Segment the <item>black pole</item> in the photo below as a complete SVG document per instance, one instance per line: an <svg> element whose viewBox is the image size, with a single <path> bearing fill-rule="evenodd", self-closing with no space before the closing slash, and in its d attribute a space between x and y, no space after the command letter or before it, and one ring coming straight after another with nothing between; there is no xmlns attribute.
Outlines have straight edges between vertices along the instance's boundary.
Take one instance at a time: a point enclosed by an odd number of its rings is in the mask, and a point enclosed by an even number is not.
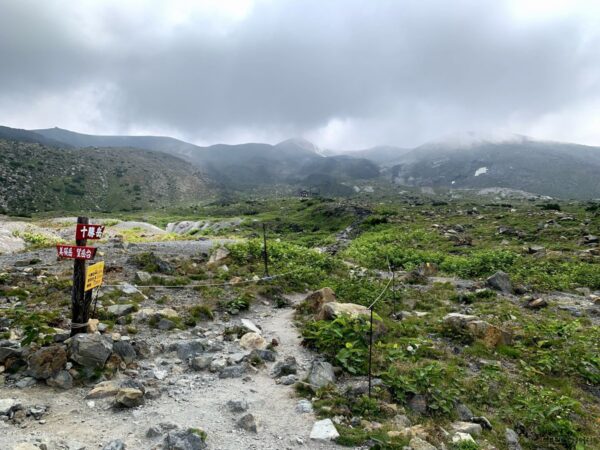
<svg viewBox="0 0 600 450"><path fill-rule="evenodd" d="M268 259L267 241L266 234L266 226L263 222L262 226L263 228L263 240L264 244L263 255L264 260L265 276L269 278Z"/></svg>
<svg viewBox="0 0 600 450"><path fill-rule="evenodd" d="M373 334L373 306L370 309L370 322L369 345L369 349L368 372L368 395L371 399L372 381L372 356Z"/></svg>
<svg viewBox="0 0 600 450"><path fill-rule="evenodd" d="M391 265L392 273L392 285L393 305L393 317L396 318L397 310L397 300L395 288L395 267Z"/></svg>
<svg viewBox="0 0 600 450"><path fill-rule="evenodd" d="M70 336L80 333L87 333L87 328L80 325L87 322L89 318L89 306L91 302L91 291L84 293L85 285L86 261L83 259L74 259L74 265L72 295L72 325ZM78 217L77 224L89 224L88 217ZM76 246L85 246L88 240L76 240Z"/></svg>

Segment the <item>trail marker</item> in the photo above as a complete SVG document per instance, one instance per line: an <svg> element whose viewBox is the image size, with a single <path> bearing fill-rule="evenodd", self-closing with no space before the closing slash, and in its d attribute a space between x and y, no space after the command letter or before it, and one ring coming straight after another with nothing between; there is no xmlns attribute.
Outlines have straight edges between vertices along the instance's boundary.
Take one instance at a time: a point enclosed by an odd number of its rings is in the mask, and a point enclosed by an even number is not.
<svg viewBox="0 0 600 450"><path fill-rule="evenodd" d="M104 260L88 267L86 272L85 283L85 287L84 289L86 292L92 289L101 285L103 280L104 266Z"/></svg>
<svg viewBox="0 0 600 450"><path fill-rule="evenodd" d="M94 247L57 244L57 253L59 257L73 259L90 260L94 258L97 249Z"/></svg>
<svg viewBox="0 0 600 450"><path fill-rule="evenodd" d="M76 227L76 240L81 240L88 239L93 240L102 239L105 228L103 225L85 224L78 223Z"/></svg>

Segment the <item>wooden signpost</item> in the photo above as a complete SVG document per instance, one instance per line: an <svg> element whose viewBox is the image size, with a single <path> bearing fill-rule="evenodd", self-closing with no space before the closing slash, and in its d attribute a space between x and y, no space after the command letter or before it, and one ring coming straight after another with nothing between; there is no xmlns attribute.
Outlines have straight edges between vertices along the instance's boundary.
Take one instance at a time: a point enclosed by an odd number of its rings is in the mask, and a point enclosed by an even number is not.
<svg viewBox="0 0 600 450"><path fill-rule="evenodd" d="M89 224L89 219L86 217L78 217L76 229L76 246L57 244L57 255L61 258L65 258L74 259L72 298L71 336L80 333L86 333L90 312L90 308L92 301L92 289L101 285L103 276L104 266L104 262L100 262L90 266L86 275L86 261L94 259L96 252L96 247L91 247L86 245L88 239L101 239L103 235L105 226Z"/></svg>

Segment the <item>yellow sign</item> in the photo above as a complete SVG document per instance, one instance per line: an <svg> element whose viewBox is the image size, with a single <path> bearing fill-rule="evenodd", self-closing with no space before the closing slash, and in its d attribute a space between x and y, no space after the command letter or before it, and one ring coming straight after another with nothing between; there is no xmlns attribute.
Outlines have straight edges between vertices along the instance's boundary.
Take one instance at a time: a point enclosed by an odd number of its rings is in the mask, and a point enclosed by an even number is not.
<svg viewBox="0 0 600 450"><path fill-rule="evenodd" d="M104 260L95 264L91 265L87 268L85 282L85 292L101 285L103 280L104 264Z"/></svg>

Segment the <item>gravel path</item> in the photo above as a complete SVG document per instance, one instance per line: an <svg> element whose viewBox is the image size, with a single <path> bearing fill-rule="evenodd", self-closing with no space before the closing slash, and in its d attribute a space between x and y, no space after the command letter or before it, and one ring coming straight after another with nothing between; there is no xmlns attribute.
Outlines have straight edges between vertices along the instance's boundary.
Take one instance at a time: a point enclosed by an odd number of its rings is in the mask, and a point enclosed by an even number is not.
<svg viewBox="0 0 600 450"><path fill-rule="evenodd" d="M127 450L150 449L161 442L161 438L152 440L145 437L147 429L162 422L175 423L184 428L193 427L201 428L208 433L207 443L210 449L331 449L340 447L334 444L311 441L308 436L315 420L314 414L296 412L298 400L292 387L279 384L269 375L273 362L244 378L219 379L217 375L209 372L190 372L174 354L167 353L142 361L140 367L165 369L168 374L163 380L157 382L164 393L157 399L148 401L141 407L125 410L114 410L106 399L91 402L84 399L90 388L77 388L66 391L55 391L42 385L24 389L0 387L0 398L16 398L26 406L38 404L48 405L50 409L43 424L28 418L20 427L0 423L0 450L10 450L19 442L66 442L71 450L82 448L90 449L99 448L114 439L122 439L127 445ZM279 339L278 362L286 356L294 356L300 367L299 378L303 378L314 356L300 345L299 333L292 323L293 308L275 309L260 302L245 316L261 327L266 340ZM244 413L233 413L226 407L227 401L245 399L249 404L249 411L259 419L260 428L257 434L237 429L236 422ZM160 341L167 343L191 337L189 333L167 333L152 329L148 341L152 344ZM209 325L204 329L218 333L222 330L223 324L216 322ZM235 343L223 350L226 354L242 351ZM302 296L291 296L291 301L298 301Z"/></svg>

